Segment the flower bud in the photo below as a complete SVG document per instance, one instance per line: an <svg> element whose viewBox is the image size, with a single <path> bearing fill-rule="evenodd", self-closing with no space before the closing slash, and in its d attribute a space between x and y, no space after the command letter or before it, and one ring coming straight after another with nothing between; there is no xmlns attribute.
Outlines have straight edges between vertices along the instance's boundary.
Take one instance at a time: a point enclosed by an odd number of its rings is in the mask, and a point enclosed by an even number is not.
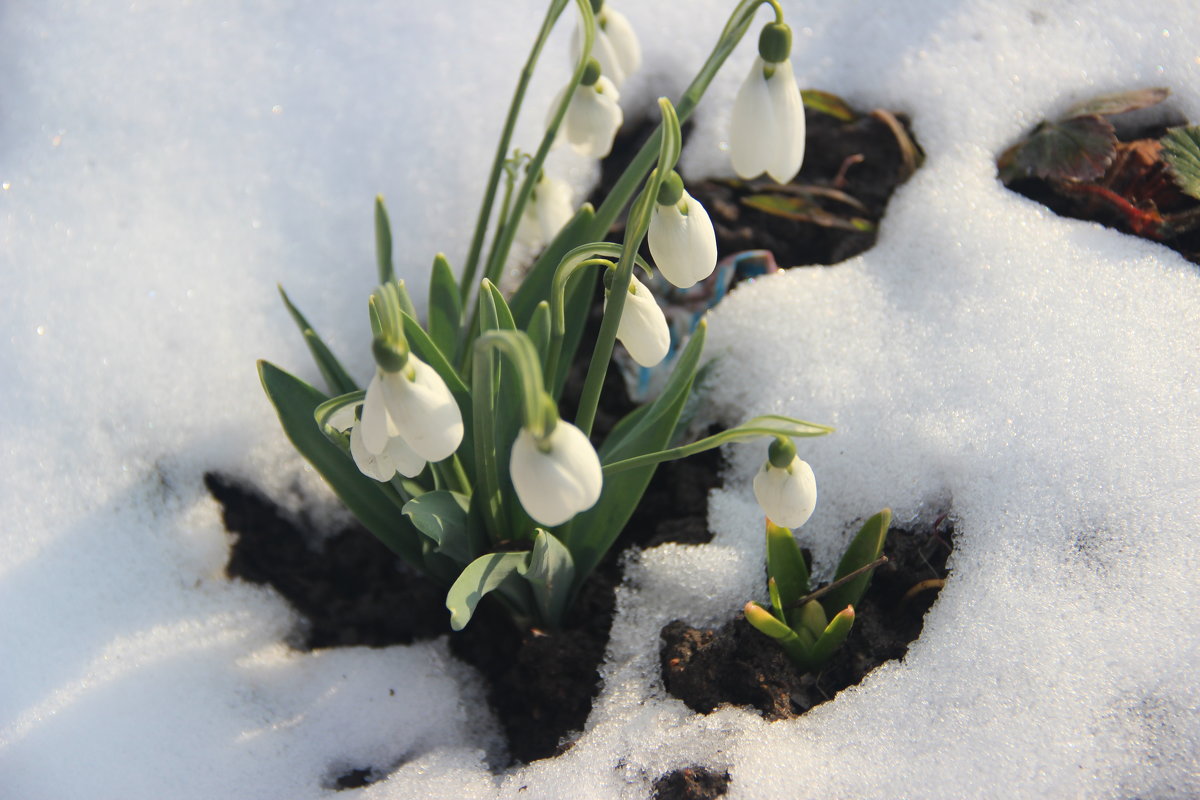
<svg viewBox="0 0 1200 800"><path fill-rule="evenodd" d="M670 346L670 331L664 314L650 290L635 277L631 277L630 283L617 332L617 336L635 362L645 367L652 367L660 363L667 354Z"/></svg>

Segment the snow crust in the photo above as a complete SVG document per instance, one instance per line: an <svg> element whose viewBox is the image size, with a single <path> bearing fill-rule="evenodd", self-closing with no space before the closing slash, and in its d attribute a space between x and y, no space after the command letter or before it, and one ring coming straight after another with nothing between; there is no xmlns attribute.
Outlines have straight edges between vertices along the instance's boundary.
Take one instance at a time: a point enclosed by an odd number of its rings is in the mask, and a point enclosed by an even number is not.
<svg viewBox="0 0 1200 800"><path fill-rule="evenodd" d="M221 577L230 541L200 480L207 469L240 474L293 508L329 495L288 446L256 381L254 359L266 357L312 379L316 374L274 291L280 280L328 341L362 375L368 372L366 297L374 279L370 202L381 191L390 202L401 272L420 297L434 252L460 264L502 115L542 3L56 2L11 1L0 7L0 330L4 331L0 471L0 787L16 798L318 798L345 768L395 769L386 780L345 795L369 798L643 798L661 773L697 763L732 773L731 798L858 797L1189 797L1200 795L1200 623L1196 621L1200 427L1200 279L1195 268L1164 248L1053 213L1003 189L994 178L994 155L1037 121L1093 94L1155 84L1172 87L1174 108L1200 120L1200 20L1190 0L1035 5L985 0L783 2L797 41L792 60L801 84L910 114L928 162L894 197L876 249L836 268L788 271L740 289L711 316L710 352L718 361L714 406L729 420L776 411L838 426L837 434L802 446L821 487L817 511L800 536L826 564L860 519L888 505L901 523L951 510L959 533L951 579L909 654L797 721L771 723L738 708L700 717L666 695L657 674L658 629L670 619L718 624L761 593L762 524L748 487L766 446L733 449L727 485L712 497L712 545L656 547L629 561L598 702L580 739L565 755L494 776L488 768L502 747L476 675L450 658L445 644L294 654L280 643L295 620L274 594ZM647 64L621 90L627 119L685 86L724 23L729 2L621 4L642 39ZM733 94L754 57L753 31L712 86L683 162L684 175L731 174L724 151ZM549 45L515 141L534 148L546 105L565 79L567 24ZM582 193L596 168L567 154L554 161Z"/></svg>

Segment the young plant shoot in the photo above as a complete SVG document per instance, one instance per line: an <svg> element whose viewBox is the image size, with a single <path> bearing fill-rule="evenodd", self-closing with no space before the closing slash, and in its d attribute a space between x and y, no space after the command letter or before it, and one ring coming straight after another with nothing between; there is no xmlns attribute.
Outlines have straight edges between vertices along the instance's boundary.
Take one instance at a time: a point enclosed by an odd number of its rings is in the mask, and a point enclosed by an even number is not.
<svg viewBox="0 0 1200 800"><path fill-rule="evenodd" d="M579 0L574 69L550 110L543 138L532 153L513 151L511 139L531 74L568 0L551 0L506 117L461 277L441 254L434 259L424 322L393 265L391 224L381 198L375 206L378 282L367 306L375 368L363 390L285 295L284 299L329 387L328 395L265 361L259 363L262 382L290 439L365 526L398 554L445 585L452 628L466 626L482 598L491 593L519 626L555 629L563 623L573 600L632 514L659 463L734 442L771 438L771 460L754 489L768 514L784 524L802 525L816 501L812 471L795 454L794 439L829 434L826 426L780 416L761 416L695 442L676 444L686 432L681 417L695 384L707 327L703 320L677 358L662 393L632 412L593 446L592 425L615 343L619 340L640 365L661 363L671 347L670 330L654 297L634 275L635 266L652 276L654 267L636 254L648 234L652 258L671 282L689 287L714 271L717 244L710 219L674 170L681 150L680 127L765 2L777 16L762 39L770 57L759 81L774 81L762 92L781 108L799 107L800 99L781 39L782 14L776 0L745 0L737 5L711 54L677 104L660 98L661 125L598 208L573 206L569 187L543 170L546 157L557 141L595 159L607 156L622 119L616 86L640 64L640 46L626 18L597 0ZM766 120L761 102L746 125L764 125L773 154L762 166L779 179L798 170L803 141L802 116ZM517 238L530 247L546 246L511 296L505 297L495 286ZM582 347L590 363L577 409L568 421L558 407L568 369ZM607 289L602 322L595 340L583 339L583 321L598 278ZM628 208L623 242L602 241L614 220ZM806 582L790 578L789 598L807 592Z"/></svg>
<svg viewBox="0 0 1200 800"><path fill-rule="evenodd" d="M798 545L790 530L766 519L768 592L771 606L770 610L753 601L746 604L744 611L747 621L759 631L776 640L799 669L806 672L820 670L847 638L855 621L854 604L858 603L869 585L874 569L887 559L881 556L892 514L886 508L866 521L847 549L838 566L834 581L817 591L810 591L809 570Z"/></svg>

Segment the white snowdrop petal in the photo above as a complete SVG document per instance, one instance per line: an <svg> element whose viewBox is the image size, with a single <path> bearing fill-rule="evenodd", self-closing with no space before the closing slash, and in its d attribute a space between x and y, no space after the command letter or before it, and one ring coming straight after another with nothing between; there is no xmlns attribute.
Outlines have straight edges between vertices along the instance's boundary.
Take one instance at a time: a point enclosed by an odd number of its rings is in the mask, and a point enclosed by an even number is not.
<svg viewBox="0 0 1200 800"><path fill-rule="evenodd" d="M648 232L648 242L654 262L667 280L679 288L688 288L712 273L716 264L717 248L715 235L710 218L701 204L685 192L681 199L689 212L684 216L676 205L666 206L657 203L652 214Z"/></svg>
<svg viewBox="0 0 1200 800"><path fill-rule="evenodd" d="M551 241L570 220L574 216L573 191L565 181L544 174L538 185L538 200L535 212L540 235L545 242Z"/></svg>
<svg viewBox="0 0 1200 800"><path fill-rule="evenodd" d="M348 403L338 408L326 419L325 424L337 431L345 431L349 430L356 424L357 416L357 409L363 404L359 403Z"/></svg>
<svg viewBox="0 0 1200 800"><path fill-rule="evenodd" d="M424 468L427 462L400 436L390 438L387 446L380 457L387 459L394 472L398 472L406 477L416 477Z"/></svg>
<svg viewBox="0 0 1200 800"><path fill-rule="evenodd" d="M510 460L510 476L521 504L534 520L548 527L560 525L593 505L598 500L602 483L602 474L598 457L587 438L577 427L560 420L551 435L549 452L541 452L533 435L522 428L512 448Z"/></svg>
<svg viewBox="0 0 1200 800"><path fill-rule="evenodd" d="M607 5L601 10L600 17L603 23L603 33L614 54L622 72L622 80L626 79L640 68L642 59L640 44L635 32L628 19L622 14ZM619 86L621 82L613 80Z"/></svg>
<svg viewBox="0 0 1200 800"><path fill-rule="evenodd" d="M363 441L362 425L356 425L351 429L350 444L350 451L355 464L363 474L377 481L385 482L391 479L395 472L390 466L390 460L383 454L371 454Z"/></svg>
<svg viewBox="0 0 1200 800"><path fill-rule="evenodd" d="M773 75L766 82L775 116L776 132L772 153L766 165L766 173L779 184L786 184L794 178L801 168L805 149L806 124L802 99L789 59L777 64Z"/></svg>
<svg viewBox="0 0 1200 800"><path fill-rule="evenodd" d="M767 462L754 478L753 488L756 499L767 517L775 524L790 528L799 528L809 519L815 508L817 493L814 473L808 464L796 457L787 469L780 469Z"/></svg>
<svg viewBox="0 0 1200 800"><path fill-rule="evenodd" d="M763 173L772 162L774 134L776 120L770 92L763 75L764 63L761 57L756 57L749 74L738 91L732 113L730 137L730 155L735 172L744 179L754 178Z"/></svg>
<svg viewBox="0 0 1200 800"><path fill-rule="evenodd" d="M387 445L388 438L393 432L393 425L388 415L380 373L377 371L367 388L360 423L364 445L369 453L376 454L381 453Z"/></svg>
<svg viewBox="0 0 1200 800"><path fill-rule="evenodd" d="M431 462L440 461L452 455L462 440L463 424L459 408L448 388L435 370L415 356L410 356L406 369L396 373L383 374L381 384L388 414L394 420L397 430L411 448L424 459ZM413 371L411 380L405 374L409 368Z"/></svg>
<svg viewBox="0 0 1200 800"><path fill-rule="evenodd" d="M599 158L607 156L611 150L613 139L623 120L623 114L618 104L619 94L610 80L602 75L594 86L589 87L581 86L576 89L564 121L565 135L576 151L585 156Z"/></svg>
<svg viewBox="0 0 1200 800"><path fill-rule="evenodd" d="M667 354L670 344L670 331L664 314L650 290L635 277L631 281L632 292L627 295L616 335L633 359L642 366L652 367L660 363Z"/></svg>

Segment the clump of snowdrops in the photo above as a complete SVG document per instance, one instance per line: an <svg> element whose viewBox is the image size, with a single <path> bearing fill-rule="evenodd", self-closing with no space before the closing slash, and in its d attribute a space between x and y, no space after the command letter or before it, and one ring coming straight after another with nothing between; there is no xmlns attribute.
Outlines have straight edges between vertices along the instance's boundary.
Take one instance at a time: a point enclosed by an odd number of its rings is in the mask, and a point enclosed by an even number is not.
<svg viewBox="0 0 1200 800"><path fill-rule="evenodd" d="M375 369L363 389L321 340L298 309L284 296L330 389L328 395L269 363L260 362L260 376L288 436L362 523L394 551L448 587L446 604L455 630L466 626L483 596L494 593L519 626L559 627L581 586L630 518L658 464L729 443L764 439L787 441L829 433L825 426L781 416L760 416L698 441L682 444L684 406L693 390L705 337L703 321L677 356L662 393L621 420L596 447L590 439L602 385L616 341L642 366L658 365L667 355L672 341L663 313L635 272L657 269L676 286L689 287L713 272L718 251L710 219L674 170L681 146L680 123L691 114L715 74L748 30L760 5L769 5L776 15L759 36L759 56L736 99L730 141L734 169L746 179L764 173L786 183L800 170L805 138L803 106L789 60L792 36L776 0L745 0L737 5L709 57L677 103L660 98L661 124L600 206L574 206L568 187L543 169L550 148L562 143L591 158L606 157L622 120L618 87L640 64L640 45L626 18L601 0L579 0L574 70L548 111L545 134L533 154L510 151L512 132L539 55L568 0L552 0L517 86L502 132L461 276L441 254L434 258L425 320L394 270L390 224L382 199L375 204L379 285L367 302ZM778 471L786 476L807 470L807 481L777 480L756 493L772 518L816 502L811 470L797 458ZM544 249L513 294L505 298L496 285L516 238ZM581 346L592 349L586 379L573 420L560 417L559 401L570 365ZM583 321L598 278L607 289L603 320L596 340L583 342ZM624 242L606 243L603 236L628 205ZM636 254L647 236L654 266Z"/></svg>

